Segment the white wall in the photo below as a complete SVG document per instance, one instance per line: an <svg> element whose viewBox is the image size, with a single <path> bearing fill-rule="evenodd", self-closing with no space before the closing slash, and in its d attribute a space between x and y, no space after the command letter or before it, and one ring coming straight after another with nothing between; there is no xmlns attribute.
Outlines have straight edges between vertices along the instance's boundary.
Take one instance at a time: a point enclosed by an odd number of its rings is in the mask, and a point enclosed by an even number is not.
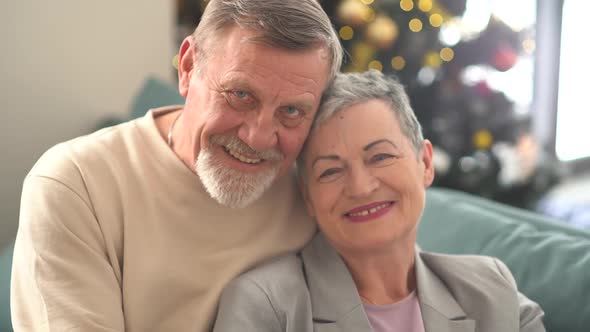
<svg viewBox="0 0 590 332"><path fill-rule="evenodd" d="M91 131L101 119L108 115L126 115L132 98L148 73L169 81L173 81L172 57L175 53L175 1L115 0L88 1L70 0L14 0L0 2L0 236L0 249L13 238L17 230L20 193L23 179L34 163L46 149L59 142Z"/></svg>

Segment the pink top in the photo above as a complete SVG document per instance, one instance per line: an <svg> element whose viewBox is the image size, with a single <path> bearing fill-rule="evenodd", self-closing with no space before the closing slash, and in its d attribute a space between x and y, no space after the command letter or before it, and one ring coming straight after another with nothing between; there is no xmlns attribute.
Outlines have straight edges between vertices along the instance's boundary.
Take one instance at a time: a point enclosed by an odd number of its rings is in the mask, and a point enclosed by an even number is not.
<svg viewBox="0 0 590 332"><path fill-rule="evenodd" d="M381 305L364 304L364 308L374 332L390 332L394 331L415 332L425 332L418 298L414 290L410 295L397 303Z"/></svg>

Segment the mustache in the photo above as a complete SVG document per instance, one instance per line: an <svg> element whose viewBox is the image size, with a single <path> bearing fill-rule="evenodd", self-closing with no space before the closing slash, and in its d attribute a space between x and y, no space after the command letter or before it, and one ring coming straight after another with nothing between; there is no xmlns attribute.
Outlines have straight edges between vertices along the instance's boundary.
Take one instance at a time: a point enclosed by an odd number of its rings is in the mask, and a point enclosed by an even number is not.
<svg viewBox="0 0 590 332"><path fill-rule="evenodd" d="M269 161L281 161L284 159L284 155L276 149L270 149L262 151L258 151L253 149L248 145L240 139L234 136L224 135L213 135L210 139L210 145L220 145L230 150L235 151L239 153L259 159L263 159Z"/></svg>

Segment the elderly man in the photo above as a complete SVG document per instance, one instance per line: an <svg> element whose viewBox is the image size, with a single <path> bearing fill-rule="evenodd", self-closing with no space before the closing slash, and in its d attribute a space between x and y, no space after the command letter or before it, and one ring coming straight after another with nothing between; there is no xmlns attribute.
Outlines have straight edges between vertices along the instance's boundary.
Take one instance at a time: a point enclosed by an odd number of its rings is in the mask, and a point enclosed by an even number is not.
<svg viewBox="0 0 590 332"><path fill-rule="evenodd" d="M186 99L185 107L170 107L149 111L145 117L58 145L46 152L24 181L19 229L16 242L12 280L12 317L16 331L204 331L210 328L220 292L229 280L259 262L277 254L300 249L313 235L315 227L305 214L291 174L292 165L300 150L314 118L322 93L341 65L342 49L328 18L316 0L211 0L195 33L184 40L179 53L179 91Z"/></svg>

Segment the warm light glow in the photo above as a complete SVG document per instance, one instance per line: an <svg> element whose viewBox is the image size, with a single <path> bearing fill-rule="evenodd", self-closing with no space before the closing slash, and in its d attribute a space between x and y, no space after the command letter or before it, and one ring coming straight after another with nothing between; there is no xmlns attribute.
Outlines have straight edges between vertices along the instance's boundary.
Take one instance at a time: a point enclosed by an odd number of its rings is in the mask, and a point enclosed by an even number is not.
<svg viewBox="0 0 590 332"><path fill-rule="evenodd" d="M536 47L535 41L532 39L525 39L522 43L523 48L526 53L528 54L532 54L534 51Z"/></svg>
<svg viewBox="0 0 590 332"><path fill-rule="evenodd" d="M370 62L368 66L369 69L374 69L380 71L384 70L383 69L383 66L381 62L377 60L374 60Z"/></svg>
<svg viewBox="0 0 590 332"><path fill-rule="evenodd" d="M519 31L523 29L534 25L536 18L536 4L537 0L493 0L491 2L492 8L492 13L501 20L513 29Z"/></svg>
<svg viewBox="0 0 590 332"><path fill-rule="evenodd" d="M473 137L473 143L476 148L485 150L490 148L493 142L493 137L490 131L483 129L476 132Z"/></svg>
<svg viewBox="0 0 590 332"><path fill-rule="evenodd" d="M413 1L411 0L401 0L400 3L400 8L405 11L410 11L413 9L414 5Z"/></svg>
<svg viewBox="0 0 590 332"><path fill-rule="evenodd" d="M405 67L406 63L405 59L401 56L394 56L391 61L391 65L393 69L399 71L403 69Z"/></svg>
<svg viewBox="0 0 590 332"><path fill-rule="evenodd" d="M424 60L423 62L425 66L436 68L440 67L440 66L442 62L440 56L439 58L439 53L433 51L428 53L424 56Z"/></svg>
<svg viewBox="0 0 590 332"><path fill-rule="evenodd" d="M409 26L410 30L414 32L418 32L422 30L423 26L423 24L419 19L415 18L411 20L410 19Z"/></svg>
<svg viewBox="0 0 590 332"><path fill-rule="evenodd" d="M418 5L419 9L424 12L428 12L433 9L431 8L433 7L432 0L419 0Z"/></svg>
<svg viewBox="0 0 590 332"><path fill-rule="evenodd" d="M429 20L430 24L434 27L439 27L442 25L443 21L443 19L442 15L441 15L437 13L430 15Z"/></svg>
<svg viewBox="0 0 590 332"><path fill-rule="evenodd" d="M349 40L353 38L354 34L354 30L349 26L343 26L339 31L339 33L340 37L344 40Z"/></svg>
<svg viewBox="0 0 590 332"><path fill-rule="evenodd" d="M364 4L369 5L373 3L375 1L373 0L361 0Z"/></svg>
<svg viewBox="0 0 590 332"><path fill-rule="evenodd" d="M446 21L441 27L439 35L439 39L444 45L449 46L453 46L457 44L461 39L461 33L458 20L453 18L452 20Z"/></svg>
<svg viewBox="0 0 590 332"><path fill-rule="evenodd" d="M587 18L590 11L590 1L564 1L561 40L560 65L556 131L556 155L563 161L568 161L590 157L590 130L587 129L590 122L590 113L587 106L588 91L583 80L590 76L590 66L588 66L588 56L589 52L588 43L582 40L586 40L588 23Z"/></svg>
<svg viewBox="0 0 590 332"><path fill-rule="evenodd" d="M374 20L376 15L375 16L375 11L371 8L366 8L361 14L364 21L366 22L370 22Z"/></svg>
<svg viewBox="0 0 590 332"><path fill-rule="evenodd" d="M454 57L454 52L451 48L445 47L440 50L440 58L444 61L448 62L452 60Z"/></svg>
<svg viewBox="0 0 590 332"><path fill-rule="evenodd" d="M389 17L385 15L379 15L372 23L367 26L366 32L367 38L375 45L381 48L390 48L397 38L399 34L399 30L395 22Z"/></svg>
<svg viewBox="0 0 590 332"><path fill-rule="evenodd" d="M179 55L177 54L173 57L172 62L172 64L175 69L178 69L179 57Z"/></svg>

